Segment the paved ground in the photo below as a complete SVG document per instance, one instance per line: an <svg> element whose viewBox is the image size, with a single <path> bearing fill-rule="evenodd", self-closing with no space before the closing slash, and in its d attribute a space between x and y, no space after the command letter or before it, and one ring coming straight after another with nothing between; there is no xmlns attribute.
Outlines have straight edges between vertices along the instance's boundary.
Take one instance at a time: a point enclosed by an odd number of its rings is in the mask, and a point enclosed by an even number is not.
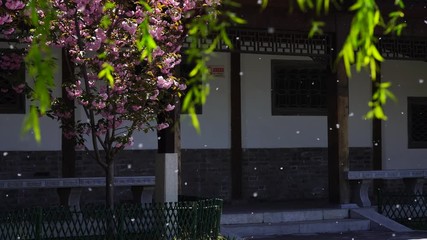
<svg viewBox="0 0 427 240"><path fill-rule="evenodd" d="M266 240L427 240L427 231L417 231L405 233L397 233L378 231L362 231L360 232L333 233L317 234L306 234L277 236L269 237L255 236L247 239Z"/></svg>

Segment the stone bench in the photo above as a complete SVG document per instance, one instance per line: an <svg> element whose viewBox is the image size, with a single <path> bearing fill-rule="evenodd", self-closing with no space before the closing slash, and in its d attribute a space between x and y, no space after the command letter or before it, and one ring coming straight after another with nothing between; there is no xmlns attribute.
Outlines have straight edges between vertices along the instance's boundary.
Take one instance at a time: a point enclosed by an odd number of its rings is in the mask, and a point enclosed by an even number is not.
<svg viewBox="0 0 427 240"><path fill-rule="evenodd" d="M367 207L371 206L371 202L368 193L370 185L372 185L372 181L376 179L388 180L397 179L402 179L407 189L412 192L417 193L422 193L423 190L424 180L427 176L427 170L421 169L422 170L416 169L403 169L399 170L383 170L361 171L348 171L345 176L347 180L352 181L358 181L358 185L356 192L357 204L360 206Z"/></svg>
<svg viewBox="0 0 427 240"><path fill-rule="evenodd" d="M80 209L80 197L83 188L105 187L106 183L105 177L84 177L80 178L56 178L34 179L22 179L0 180L0 190L40 189L47 188L66 189L70 189L67 201L68 206ZM128 177L115 177L114 180L115 186L130 186L133 194L134 201L144 203L152 203L155 183L155 176L130 176Z"/></svg>

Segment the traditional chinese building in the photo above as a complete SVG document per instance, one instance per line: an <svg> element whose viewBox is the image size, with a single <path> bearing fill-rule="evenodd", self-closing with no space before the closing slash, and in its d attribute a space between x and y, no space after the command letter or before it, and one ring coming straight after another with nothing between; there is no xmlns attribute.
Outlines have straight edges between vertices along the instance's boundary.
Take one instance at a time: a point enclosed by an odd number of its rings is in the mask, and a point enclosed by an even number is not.
<svg viewBox="0 0 427 240"><path fill-rule="evenodd" d="M242 6L238 11L241 16L248 20L248 24L230 29L229 34L235 48L231 50L221 43L216 54L209 62L214 78L210 83L211 94L198 114L201 125L201 134L197 133L186 114L181 114L181 129L172 138L161 135L159 140L156 133L136 133L134 145L119 155L116 170L117 175L154 175L154 160L157 152L180 152L181 166L181 194L204 197L221 197L227 201L238 200L273 201L326 199L335 203L350 203L350 186L343 173L348 170L393 169L427 169L427 82L427 46L426 1L407 1L405 21L409 24L401 37L382 36L377 46L386 59L381 65L379 81L390 81L398 101L388 103L384 107L388 121L364 119L375 85L367 72L354 72L350 80L346 75L343 64L335 64L336 55L346 37L351 18L348 12L332 11L321 19L326 22L325 35L307 38L313 15L295 10L289 15L290 7L286 1L270 1L268 8L262 11L256 1L241 0ZM0 146L0 179L43 178L82 176L103 176L103 171L87 153L74 150L62 136L58 123L46 118L41 119L42 143L36 143L31 135L20 137L22 122L29 104L23 97L0 93L0 130L2 138ZM0 190L1 208L12 206L50 205L58 196L55 190ZM62 52L57 48L54 52L58 62L57 82L67 78L69 73L62 66ZM88 202L103 198L102 189L86 189L82 201ZM126 201L132 197L128 189L118 189L119 201ZM382 3L381 9L385 12L392 8L392 3ZM77 111L75 118L84 119L84 113ZM7 50L12 43L3 42L1 46Z"/></svg>

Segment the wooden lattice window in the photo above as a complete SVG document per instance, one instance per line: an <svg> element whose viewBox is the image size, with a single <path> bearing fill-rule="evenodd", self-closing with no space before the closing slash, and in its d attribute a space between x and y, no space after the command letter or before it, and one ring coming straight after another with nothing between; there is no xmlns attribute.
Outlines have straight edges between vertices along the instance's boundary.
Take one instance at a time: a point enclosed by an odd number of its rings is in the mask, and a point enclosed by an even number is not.
<svg viewBox="0 0 427 240"><path fill-rule="evenodd" d="M0 114L4 114L17 113L21 114L25 113L25 96L23 92L25 87L25 68L24 63L22 57L22 52L18 50L0 49Z"/></svg>
<svg viewBox="0 0 427 240"><path fill-rule="evenodd" d="M272 115L327 115L327 92L326 83L328 75L328 71L324 64L322 64L312 61L271 60L272 107Z"/></svg>
<svg viewBox="0 0 427 240"><path fill-rule="evenodd" d="M408 97L408 148L427 148L427 97Z"/></svg>

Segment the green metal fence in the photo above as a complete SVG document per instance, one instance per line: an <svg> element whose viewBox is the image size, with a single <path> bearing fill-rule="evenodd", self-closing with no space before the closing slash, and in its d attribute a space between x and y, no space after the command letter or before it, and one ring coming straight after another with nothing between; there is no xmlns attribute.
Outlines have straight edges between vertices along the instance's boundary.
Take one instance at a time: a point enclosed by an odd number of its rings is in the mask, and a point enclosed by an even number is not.
<svg viewBox="0 0 427 240"><path fill-rule="evenodd" d="M222 199L211 199L191 202L163 203L140 205L125 205L117 207L114 211L101 207L86 207L78 211L67 208L29 209L0 214L0 240L22 240L26 239L43 240L47 239L88 240L141 240L148 239L153 240L174 239L178 240L189 239L193 240L218 239L222 206Z"/></svg>
<svg viewBox="0 0 427 240"><path fill-rule="evenodd" d="M406 192L407 193L390 193L378 191L378 212L383 215L395 221L414 229L427 230L427 195L419 193L415 194Z"/></svg>

